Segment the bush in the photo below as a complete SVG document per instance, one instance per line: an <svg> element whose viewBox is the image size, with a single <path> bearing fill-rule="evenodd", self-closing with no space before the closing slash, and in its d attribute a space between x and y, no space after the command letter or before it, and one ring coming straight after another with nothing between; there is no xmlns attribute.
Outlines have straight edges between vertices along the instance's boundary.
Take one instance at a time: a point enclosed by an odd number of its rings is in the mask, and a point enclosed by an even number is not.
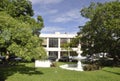
<svg viewBox="0 0 120 81"><path fill-rule="evenodd" d="M102 69L101 68L99 65L93 64L88 64L83 67L84 71L90 71Z"/></svg>

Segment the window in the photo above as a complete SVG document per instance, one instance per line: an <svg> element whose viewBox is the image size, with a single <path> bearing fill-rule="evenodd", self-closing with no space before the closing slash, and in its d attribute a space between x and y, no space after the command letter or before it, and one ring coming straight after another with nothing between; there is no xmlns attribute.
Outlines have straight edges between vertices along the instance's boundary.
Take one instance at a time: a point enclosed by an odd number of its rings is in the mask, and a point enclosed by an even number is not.
<svg viewBox="0 0 120 81"><path fill-rule="evenodd" d="M68 39L66 38L61 38L60 41L61 47L63 47L65 46L63 45L68 43Z"/></svg>
<svg viewBox="0 0 120 81"><path fill-rule="evenodd" d="M58 52L56 51L49 51L49 56L55 57L58 58Z"/></svg>
<svg viewBox="0 0 120 81"><path fill-rule="evenodd" d="M49 41L49 47L58 47L58 38L50 38Z"/></svg>
<svg viewBox="0 0 120 81"><path fill-rule="evenodd" d="M75 52L77 51L70 51L70 56L77 56L79 55Z"/></svg>
<svg viewBox="0 0 120 81"><path fill-rule="evenodd" d="M68 56L68 51L61 51L60 55L61 53L61 57L64 56Z"/></svg>

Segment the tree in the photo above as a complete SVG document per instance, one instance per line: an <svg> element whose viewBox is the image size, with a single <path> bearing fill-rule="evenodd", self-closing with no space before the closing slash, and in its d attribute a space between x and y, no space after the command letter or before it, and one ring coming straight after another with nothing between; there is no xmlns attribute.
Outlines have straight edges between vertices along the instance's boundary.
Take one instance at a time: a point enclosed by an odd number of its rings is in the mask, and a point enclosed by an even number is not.
<svg viewBox="0 0 120 81"><path fill-rule="evenodd" d="M9 52L9 55L13 54L17 56L23 57L24 59L29 60L32 58L36 58L36 59L45 55L45 51L41 45L42 41L38 36L38 35L40 31L43 27L44 26L42 17L40 16L38 16L37 22L33 17L32 19L33 13L32 6L30 1L26 0L2 0L2 3L0 3L0 53L4 55L6 55L7 52Z"/></svg>
<svg viewBox="0 0 120 81"><path fill-rule="evenodd" d="M88 21L84 27L83 27L79 33L80 36L82 34L81 40L82 44L83 53L86 54L90 54L90 55L103 52L104 53L108 53L113 59L114 57L114 61L119 62L120 56L120 48L119 50L120 46L120 23L119 25L120 21L120 2L118 1L113 1L115 2L110 2L102 4L98 4L98 3L93 5L93 3L87 8L82 9L82 11L81 11L83 16L90 19L90 21Z"/></svg>
<svg viewBox="0 0 120 81"><path fill-rule="evenodd" d="M33 36L33 32L31 28L30 29L30 25L22 22L20 22L17 20L11 17L5 13L3 12L1 12L0 15L0 20L1 24L0 28L1 30L0 39L1 37L0 42L0 47L1 51L3 48L4 50L0 52L5 52L6 54L6 51L9 51L10 54L14 54L18 56L22 57L28 60L30 60L32 58L36 58L40 57L45 54L45 52L42 47L41 45L41 41L42 42L38 36L34 35Z"/></svg>
<svg viewBox="0 0 120 81"><path fill-rule="evenodd" d="M30 1L28 0L8 0L9 4L8 4L6 9L5 10L13 17L28 16L26 15L33 16L34 14L34 13L32 9L32 5Z"/></svg>
<svg viewBox="0 0 120 81"><path fill-rule="evenodd" d="M80 11L82 16L86 18L92 19L94 16L98 8L102 6L104 4L99 3L95 3L91 2L90 6L86 8L87 7L84 8Z"/></svg>
<svg viewBox="0 0 120 81"><path fill-rule="evenodd" d="M37 21L33 18L31 17L34 15L34 11L32 9L32 5L30 1L28 0L2 0L1 5L0 3L0 7L1 11L5 11L14 18L22 21L26 23L30 23L28 24L33 25L31 26L33 30L33 34L35 34L39 35L41 33L39 32L44 26L44 25L42 17L38 15L37 20Z"/></svg>
<svg viewBox="0 0 120 81"><path fill-rule="evenodd" d="M0 0L0 11L2 11L6 9L9 3L9 1L7 0Z"/></svg>

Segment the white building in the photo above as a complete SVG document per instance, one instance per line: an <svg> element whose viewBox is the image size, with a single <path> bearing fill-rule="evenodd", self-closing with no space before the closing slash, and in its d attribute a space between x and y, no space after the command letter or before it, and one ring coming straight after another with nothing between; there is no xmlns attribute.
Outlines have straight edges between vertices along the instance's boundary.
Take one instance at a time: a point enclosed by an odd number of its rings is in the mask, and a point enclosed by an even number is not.
<svg viewBox="0 0 120 81"><path fill-rule="evenodd" d="M44 46L47 53L47 56L52 56L58 58L58 59L62 56L67 56L65 55L72 56L76 56L77 55L76 52L77 47L72 47L71 49L73 50L69 50L68 48L68 50L64 48L63 47L62 45L66 43L68 43L72 40L71 39L75 38L76 34L65 34L67 33L63 34L58 33L60 32L55 32L55 34L39 34L41 35L39 37L43 38L43 44L42 45Z"/></svg>

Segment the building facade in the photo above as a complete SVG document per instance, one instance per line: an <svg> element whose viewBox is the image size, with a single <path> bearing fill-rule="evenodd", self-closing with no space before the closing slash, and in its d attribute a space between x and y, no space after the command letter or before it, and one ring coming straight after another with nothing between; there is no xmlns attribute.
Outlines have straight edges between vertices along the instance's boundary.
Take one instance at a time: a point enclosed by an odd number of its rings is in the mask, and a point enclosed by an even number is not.
<svg viewBox="0 0 120 81"><path fill-rule="evenodd" d="M63 34L59 33L60 32L55 32L55 34L40 34L39 38L40 37L43 39L43 43L42 44L44 47L47 53L47 56L52 56L57 58L58 59L62 56L76 56L77 55L76 52L77 47L70 47L72 48L68 47L66 50L63 46L64 44L69 43L74 37L75 39L76 34L65 34L67 33Z"/></svg>

